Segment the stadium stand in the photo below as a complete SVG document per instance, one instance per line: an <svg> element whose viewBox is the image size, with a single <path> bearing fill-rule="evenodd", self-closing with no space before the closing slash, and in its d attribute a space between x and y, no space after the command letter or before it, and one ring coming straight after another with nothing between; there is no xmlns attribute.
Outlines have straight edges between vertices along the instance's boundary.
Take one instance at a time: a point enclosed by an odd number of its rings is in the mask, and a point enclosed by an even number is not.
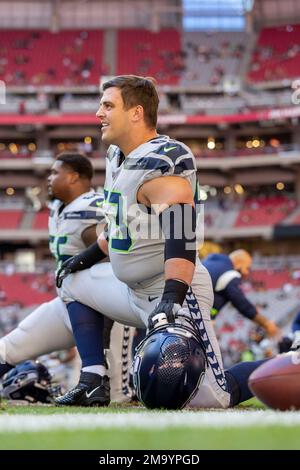
<svg viewBox="0 0 300 470"><path fill-rule="evenodd" d="M274 196L270 197L266 197L253 199L252 198L246 199L244 206L239 213L236 221L234 225L236 227L241 227L257 225L274 225L284 220L291 211L295 208L296 204L295 200L290 200L284 196Z"/></svg>
<svg viewBox="0 0 300 470"><path fill-rule="evenodd" d="M48 225L48 221L49 213L48 209L43 209L43 210L35 214L35 216L32 225L32 229L35 230L41 230L47 229Z"/></svg>
<svg viewBox="0 0 300 470"><path fill-rule="evenodd" d="M242 32L185 32L183 36L183 47L185 58L185 68L181 76L181 84L187 86L197 85L198 86L214 86L223 85L224 79L229 76L232 77L238 77L241 73L241 62L244 56L247 42L247 34Z"/></svg>
<svg viewBox="0 0 300 470"><path fill-rule="evenodd" d="M124 74L133 73L137 75L152 76L157 79L160 84L177 84L182 71L184 67L183 53L181 49L181 43L179 31L173 30L164 30L157 33L153 33L145 30L120 30L118 33L118 51L117 74Z"/></svg>
<svg viewBox="0 0 300 470"><path fill-rule="evenodd" d="M103 36L101 31L65 31L56 33L40 30L11 30L9 31L0 31L0 41L1 45L0 54L1 59L0 74L0 79L4 80L7 85L62 85L69 86L81 84L98 84L100 74L104 72L102 64L102 42ZM48 61L51 56L51 62Z"/></svg>
<svg viewBox="0 0 300 470"><path fill-rule="evenodd" d="M22 273L17 273L10 275L6 275L0 272L0 284L2 291L4 291L6 298L1 305L5 306L16 303L20 305L21 308L25 307L34 306L50 300L54 297L54 284L52 275L44 274L45 275Z"/></svg>
<svg viewBox="0 0 300 470"><path fill-rule="evenodd" d="M0 229L18 229L19 226L23 215L23 212L19 210L0 210Z"/></svg>
<svg viewBox="0 0 300 470"><path fill-rule="evenodd" d="M300 38L300 24L289 24L278 27L273 27L263 28L260 33L256 47L253 53L250 71L248 77L253 83L257 82L281 80L289 78L295 78L299 76L300 54L300 48L299 44Z"/></svg>

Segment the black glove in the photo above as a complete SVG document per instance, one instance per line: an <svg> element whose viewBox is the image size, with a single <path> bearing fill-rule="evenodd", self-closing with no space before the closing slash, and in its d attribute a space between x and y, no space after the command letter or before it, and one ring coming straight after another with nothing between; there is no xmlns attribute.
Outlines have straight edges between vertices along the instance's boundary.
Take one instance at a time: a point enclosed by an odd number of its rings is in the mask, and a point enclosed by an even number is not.
<svg viewBox="0 0 300 470"><path fill-rule="evenodd" d="M170 279L166 281L163 295L161 300L154 310L150 315L148 321L148 329L150 330L163 323L174 323L178 312L182 307L185 297L189 287L185 282L174 279Z"/></svg>
<svg viewBox="0 0 300 470"><path fill-rule="evenodd" d="M97 241L81 253L70 258L64 262L58 271L56 275L56 287L60 288L64 279L70 274L79 271L87 269L103 259L107 256L100 248Z"/></svg>
<svg viewBox="0 0 300 470"><path fill-rule="evenodd" d="M161 301L150 315L148 321L148 329L151 330L156 327L164 323L175 323L175 319L177 312L181 309L181 305L168 300L169 301Z"/></svg>

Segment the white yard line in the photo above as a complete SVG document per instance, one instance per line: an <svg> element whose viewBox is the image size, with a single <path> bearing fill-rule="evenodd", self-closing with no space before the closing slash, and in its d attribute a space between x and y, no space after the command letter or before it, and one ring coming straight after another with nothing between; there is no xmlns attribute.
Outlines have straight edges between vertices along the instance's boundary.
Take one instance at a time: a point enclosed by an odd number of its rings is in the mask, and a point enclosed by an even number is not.
<svg viewBox="0 0 300 470"><path fill-rule="evenodd" d="M153 412L127 413L83 414L85 413L73 414L33 415L12 415L4 414L0 415L0 433L17 432L32 432L66 430L93 429L144 429L187 428L215 428L219 429L226 428L246 428L254 426L262 427L265 426L300 426L300 412L282 412L258 410L254 411L231 411L211 411L191 412L187 411L179 412L165 412L157 413Z"/></svg>

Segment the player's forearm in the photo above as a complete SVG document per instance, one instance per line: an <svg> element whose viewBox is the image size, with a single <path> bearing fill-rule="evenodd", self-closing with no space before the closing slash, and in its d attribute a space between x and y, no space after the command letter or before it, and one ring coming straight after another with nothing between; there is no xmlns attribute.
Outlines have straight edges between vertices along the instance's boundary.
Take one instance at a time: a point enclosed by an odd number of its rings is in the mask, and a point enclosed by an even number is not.
<svg viewBox="0 0 300 470"><path fill-rule="evenodd" d="M259 325L260 326L264 328L267 326L269 321L264 315L260 314L259 315L258 311L253 319L253 321Z"/></svg>
<svg viewBox="0 0 300 470"><path fill-rule="evenodd" d="M257 313L253 319L255 323L256 323L265 329L268 335L272 337L281 335L281 332L275 322L265 317L264 315Z"/></svg>
<svg viewBox="0 0 300 470"><path fill-rule="evenodd" d="M190 261L184 259L178 258L174 258L166 260L165 265L165 279L176 279L180 280L184 282L188 285L191 285L195 269L195 264Z"/></svg>

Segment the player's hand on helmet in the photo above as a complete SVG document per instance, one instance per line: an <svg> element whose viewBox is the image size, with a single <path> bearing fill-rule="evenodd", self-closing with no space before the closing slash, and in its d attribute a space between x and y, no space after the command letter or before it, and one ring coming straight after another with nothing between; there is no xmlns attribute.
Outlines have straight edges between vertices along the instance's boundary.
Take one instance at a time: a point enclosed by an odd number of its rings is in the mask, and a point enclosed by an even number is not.
<svg viewBox="0 0 300 470"><path fill-rule="evenodd" d="M169 300L162 301L158 303L154 310L150 315L148 321L148 329L151 330L155 328L164 324L170 323L174 323L177 315L178 311L182 308L180 304L175 303Z"/></svg>
<svg viewBox="0 0 300 470"><path fill-rule="evenodd" d="M148 329L150 330L163 324L170 323L174 323L177 315L179 311L182 307L185 297L189 287L185 282L177 279L169 279L165 281L165 286L161 301L158 304L150 315L148 321Z"/></svg>

